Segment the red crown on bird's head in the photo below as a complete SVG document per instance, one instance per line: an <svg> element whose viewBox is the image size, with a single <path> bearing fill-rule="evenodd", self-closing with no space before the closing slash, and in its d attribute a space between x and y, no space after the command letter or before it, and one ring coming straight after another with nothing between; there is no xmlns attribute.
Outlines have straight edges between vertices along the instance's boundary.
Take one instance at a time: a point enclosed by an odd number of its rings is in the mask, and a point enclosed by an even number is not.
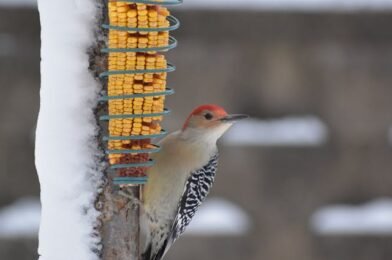
<svg viewBox="0 0 392 260"><path fill-rule="evenodd" d="M190 118L193 116L198 116L203 115L204 112L207 111L211 112L216 116L220 118L220 117L224 117L228 115L228 113L221 107L217 105L213 104L205 104L197 107L192 111L186 120L184 124L182 129L184 130L188 126Z"/></svg>

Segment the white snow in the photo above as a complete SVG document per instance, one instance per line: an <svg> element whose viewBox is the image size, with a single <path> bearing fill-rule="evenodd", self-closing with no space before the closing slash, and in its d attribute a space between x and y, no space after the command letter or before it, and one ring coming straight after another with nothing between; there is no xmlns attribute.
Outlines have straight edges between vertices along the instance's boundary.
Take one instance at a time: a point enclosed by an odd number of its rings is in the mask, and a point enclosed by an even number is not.
<svg viewBox="0 0 392 260"><path fill-rule="evenodd" d="M312 116L305 116L303 117L287 117L279 119L266 120L254 119L249 119L241 122L233 126L231 130L223 137L224 144L231 145L264 146L316 146L324 144L327 140L328 136L328 131L326 126L319 118Z"/></svg>
<svg viewBox="0 0 392 260"><path fill-rule="evenodd" d="M237 236L246 234L250 228L251 224L250 218L246 212L234 203L220 198L210 198L200 208L185 233L185 235L201 235L205 236L224 235ZM40 222L41 209L39 200L35 198L23 198L8 206L0 209L0 237L34 237L38 235L39 222Z"/></svg>
<svg viewBox="0 0 392 260"><path fill-rule="evenodd" d="M219 235L230 235L234 236L246 234L250 227L250 220L246 212L236 205L224 199L213 198L207 200L199 209L186 231L184 235L206 235L210 236Z"/></svg>
<svg viewBox="0 0 392 260"><path fill-rule="evenodd" d="M39 234L39 248L40 260L89 260L98 259L92 251L98 241L97 237L92 235L94 231L93 226L98 214L93 205L97 190L102 174L97 168L97 157L98 151L95 136L97 132L96 124L92 110L95 105L99 88L97 83L88 71L89 61L87 50L94 40L95 17L97 10L95 0L39 0L38 5L42 29L41 34L42 47L41 52L41 101L36 136L36 165L41 187L42 216Z"/></svg>
<svg viewBox="0 0 392 260"><path fill-rule="evenodd" d="M313 230L317 233L323 235L383 235L392 235L392 199L388 198L381 198L360 206L336 205L327 206L318 210L311 218L311 225Z"/></svg>
<svg viewBox="0 0 392 260"><path fill-rule="evenodd" d="M38 235L39 221L40 223L41 208L39 200L35 198L24 198L18 200L12 204L6 207L0 209L0 237L3 238L28 237L35 237Z"/></svg>
<svg viewBox="0 0 392 260"><path fill-rule="evenodd" d="M383 11L392 8L392 0L185 0L181 8L198 9L230 9L237 10L241 9L248 10L285 10L308 11L352 11L365 9Z"/></svg>

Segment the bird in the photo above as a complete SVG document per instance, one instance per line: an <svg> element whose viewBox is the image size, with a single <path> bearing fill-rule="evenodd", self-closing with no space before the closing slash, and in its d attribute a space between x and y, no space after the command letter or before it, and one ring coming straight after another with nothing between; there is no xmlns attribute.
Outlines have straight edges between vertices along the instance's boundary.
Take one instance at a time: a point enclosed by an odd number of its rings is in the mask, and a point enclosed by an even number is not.
<svg viewBox="0 0 392 260"><path fill-rule="evenodd" d="M185 230L199 207L206 198L213 184L218 164L218 157L217 140L237 121L249 117L243 114L228 114L222 107L212 104L200 105L192 111L185 121L181 129L170 134L160 141L161 151L151 157L156 163L147 170L148 182L143 186L142 197L143 212L140 219L142 260L161 260L176 240Z"/></svg>

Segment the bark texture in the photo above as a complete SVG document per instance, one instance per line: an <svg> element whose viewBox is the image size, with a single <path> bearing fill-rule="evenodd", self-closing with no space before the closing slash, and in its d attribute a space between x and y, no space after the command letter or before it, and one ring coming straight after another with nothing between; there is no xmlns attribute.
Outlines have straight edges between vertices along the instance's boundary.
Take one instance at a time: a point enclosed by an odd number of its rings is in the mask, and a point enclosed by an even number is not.
<svg viewBox="0 0 392 260"><path fill-rule="evenodd" d="M101 213L97 226L97 230L101 239L102 248L100 252L97 252L103 260L139 260L139 209L137 204L133 203L135 200L130 198L139 198L139 186L123 187L122 190L127 196L119 195L120 188L114 186L111 180L113 176L106 170L102 176L104 183L101 188L101 192L96 201L96 207ZM107 69L107 55L100 50L106 46L107 32L100 26L104 23L108 23L107 0L96 0L99 10L97 17L96 38L95 45L89 50L90 62L90 69L102 86L102 93L107 92L107 79L100 79L99 74ZM95 112L97 123L100 130L97 138L103 152L107 144L102 141L102 137L108 134L108 128L107 123L99 121L99 116L107 113L107 103L98 103ZM107 164L106 158L102 158L102 163Z"/></svg>
<svg viewBox="0 0 392 260"><path fill-rule="evenodd" d="M103 241L103 245L102 258L105 260L135 260L139 259L139 248L138 244L139 238L139 206L135 203L131 199L119 194L111 184L105 186L104 192L100 199L103 204L101 220L102 222L101 233ZM131 196L138 198L139 196L139 187L126 187L121 189Z"/></svg>

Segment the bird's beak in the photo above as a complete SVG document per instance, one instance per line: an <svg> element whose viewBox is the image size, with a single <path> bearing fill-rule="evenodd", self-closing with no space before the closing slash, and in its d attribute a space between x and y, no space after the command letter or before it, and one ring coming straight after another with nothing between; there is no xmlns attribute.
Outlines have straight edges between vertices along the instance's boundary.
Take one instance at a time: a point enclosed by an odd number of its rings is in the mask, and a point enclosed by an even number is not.
<svg viewBox="0 0 392 260"><path fill-rule="evenodd" d="M233 122L244 119L249 118L249 116L244 114L231 114L229 115L228 115L224 117L219 119L220 121L225 122Z"/></svg>

